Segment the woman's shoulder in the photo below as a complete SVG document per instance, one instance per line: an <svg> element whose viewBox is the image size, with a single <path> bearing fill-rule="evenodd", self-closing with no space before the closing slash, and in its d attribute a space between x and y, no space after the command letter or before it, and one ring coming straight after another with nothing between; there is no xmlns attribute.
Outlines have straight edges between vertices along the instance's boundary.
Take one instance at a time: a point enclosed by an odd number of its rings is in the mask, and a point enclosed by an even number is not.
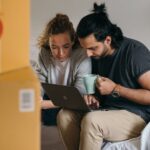
<svg viewBox="0 0 150 150"><path fill-rule="evenodd" d="M85 50L82 48L80 47L78 48L74 50L73 49L73 53L71 57L71 61L73 65L77 66L81 64L81 63L84 64L90 64L91 63L91 59L89 58L88 57Z"/></svg>
<svg viewBox="0 0 150 150"><path fill-rule="evenodd" d="M49 49L41 48L40 52L39 53L39 61L41 61L44 65L48 67L50 63L51 65L52 61L52 57Z"/></svg>
<svg viewBox="0 0 150 150"><path fill-rule="evenodd" d="M45 56L50 55L50 50L45 48L41 48L39 54L40 55L43 57L47 57Z"/></svg>
<svg viewBox="0 0 150 150"><path fill-rule="evenodd" d="M87 58L87 55L85 50L81 47L77 47L76 49L73 49L72 56L72 58L79 58L77 59L83 58Z"/></svg>

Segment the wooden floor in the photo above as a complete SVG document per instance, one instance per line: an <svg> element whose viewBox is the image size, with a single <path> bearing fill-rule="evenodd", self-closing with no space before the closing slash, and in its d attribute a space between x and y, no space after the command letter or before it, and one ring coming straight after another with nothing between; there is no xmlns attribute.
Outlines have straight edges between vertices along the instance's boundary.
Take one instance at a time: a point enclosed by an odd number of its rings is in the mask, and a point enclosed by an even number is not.
<svg viewBox="0 0 150 150"><path fill-rule="evenodd" d="M60 137L56 126L43 126L42 124L41 131L41 150L65 150L65 149Z"/></svg>

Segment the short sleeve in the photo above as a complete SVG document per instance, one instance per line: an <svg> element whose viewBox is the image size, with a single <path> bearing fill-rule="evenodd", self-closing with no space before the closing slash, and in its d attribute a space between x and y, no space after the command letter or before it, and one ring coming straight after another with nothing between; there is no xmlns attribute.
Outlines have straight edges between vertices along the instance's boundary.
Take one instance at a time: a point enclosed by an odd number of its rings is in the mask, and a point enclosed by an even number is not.
<svg viewBox="0 0 150 150"><path fill-rule="evenodd" d="M130 62L131 60L130 66L131 64L131 70L133 77L137 79L144 73L150 70L150 52L142 43L141 45L135 46L133 51L131 53L131 58Z"/></svg>

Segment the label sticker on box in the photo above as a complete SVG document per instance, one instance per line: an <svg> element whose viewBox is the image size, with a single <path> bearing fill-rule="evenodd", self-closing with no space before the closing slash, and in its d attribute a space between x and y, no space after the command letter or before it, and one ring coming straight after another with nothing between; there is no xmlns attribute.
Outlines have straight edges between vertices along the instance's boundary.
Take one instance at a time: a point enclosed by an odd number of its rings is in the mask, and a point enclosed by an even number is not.
<svg viewBox="0 0 150 150"><path fill-rule="evenodd" d="M33 112L35 108L35 93L34 89L21 89L19 92L19 108L20 112Z"/></svg>

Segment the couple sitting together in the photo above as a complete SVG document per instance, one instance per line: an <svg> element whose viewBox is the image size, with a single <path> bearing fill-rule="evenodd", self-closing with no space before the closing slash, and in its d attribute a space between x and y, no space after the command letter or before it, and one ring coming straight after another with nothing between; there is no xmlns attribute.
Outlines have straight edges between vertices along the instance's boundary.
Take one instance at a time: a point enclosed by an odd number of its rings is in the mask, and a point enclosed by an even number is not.
<svg viewBox="0 0 150 150"><path fill-rule="evenodd" d="M126 140L131 138L139 136L141 132L150 119L150 51L140 42L123 36L121 29L117 25L112 23L109 18L106 11L105 4L97 5L95 2L93 12L82 18L79 23L75 32L72 23L66 15L62 14L57 14L47 25L43 33L40 37L38 43L40 50L36 71L41 82L56 84L73 86L77 88L84 97L85 103L90 106L94 103L97 107L95 111L85 113L72 110L62 109L54 105L50 99L45 94L42 90L43 96L41 103L41 108L50 110L52 113L57 114L57 125L64 143L68 150L99 150L101 147L104 140L111 141L113 142ZM91 95L86 95L86 93L83 82L83 76L90 73L101 75L101 80L97 81L95 94Z"/></svg>

